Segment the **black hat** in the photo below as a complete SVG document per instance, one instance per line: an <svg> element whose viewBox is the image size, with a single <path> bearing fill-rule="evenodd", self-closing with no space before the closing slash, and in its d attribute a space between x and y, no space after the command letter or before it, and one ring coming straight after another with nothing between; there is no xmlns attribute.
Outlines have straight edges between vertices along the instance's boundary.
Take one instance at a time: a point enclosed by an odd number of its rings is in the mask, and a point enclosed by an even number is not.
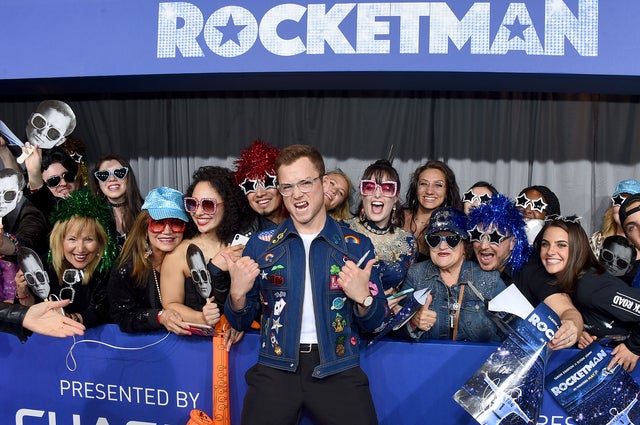
<svg viewBox="0 0 640 425"><path fill-rule="evenodd" d="M640 206L635 208L631 208L631 203L640 201L640 193L638 194L633 194L627 197L622 203L620 207L618 212L620 224L621 224L624 231L624 224L628 216L640 210Z"/></svg>
<svg viewBox="0 0 640 425"><path fill-rule="evenodd" d="M541 193L547 205L545 210L546 212L546 216L557 216L561 215L560 204L558 199L554 192L549 189L548 187L540 185L534 185L536 186L531 186L524 189L518 194L521 195L529 190L535 190Z"/></svg>

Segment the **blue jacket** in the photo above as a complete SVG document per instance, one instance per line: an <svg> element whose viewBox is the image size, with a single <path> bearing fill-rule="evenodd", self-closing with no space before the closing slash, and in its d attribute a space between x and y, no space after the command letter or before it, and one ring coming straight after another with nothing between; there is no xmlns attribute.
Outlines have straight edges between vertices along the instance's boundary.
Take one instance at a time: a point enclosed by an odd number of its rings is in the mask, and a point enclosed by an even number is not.
<svg viewBox="0 0 640 425"><path fill-rule="evenodd" d="M225 305L225 316L235 329L247 330L261 307L261 346L259 354L259 363L283 370L294 371L298 368L302 310L304 296L305 254L303 243L289 217L276 228L253 234L243 253L258 263L261 272L247 296L245 306L237 311L233 310L228 299ZM325 227L313 241L310 250L310 271L320 359L320 365L315 368L313 377L322 378L359 365L360 330L371 333L381 327L389 313L388 305L381 287L378 270L375 266L372 270L369 287L375 300L363 316L358 315L357 304L346 296L337 283L337 274L347 258L356 263L367 252L363 265L375 256L373 245L367 237L333 220L328 215Z"/></svg>
<svg viewBox="0 0 640 425"><path fill-rule="evenodd" d="M450 314L450 306L458 302L461 285L466 285L461 303L458 327L458 332L456 340L481 342L494 341L500 341L501 337L496 326L487 311L484 301L477 296L467 282L471 283L488 302L505 288L505 284L501 280L497 271L487 272L482 270L476 262L464 260L457 283L450 288L451 294L441 278L438 267L429 260L412 265L409 270L402 289L412 287L416 289L430 288L433 300L429 308L437 313L436 324L428 331L419 331L410 335L414 338L431 339L451 339L449 318Z"/></svg>

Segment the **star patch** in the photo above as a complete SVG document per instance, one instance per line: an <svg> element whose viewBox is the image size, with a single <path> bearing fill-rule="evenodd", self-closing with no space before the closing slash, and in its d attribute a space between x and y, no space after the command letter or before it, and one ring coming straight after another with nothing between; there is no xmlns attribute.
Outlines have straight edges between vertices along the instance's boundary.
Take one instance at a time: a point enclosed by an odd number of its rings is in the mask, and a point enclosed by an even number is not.
<svg viewBox="0 0 640 425"><path fill-rule="evenodd" d="M280 324L280 317L277 318L273 320L273 324L271 327L272 330L275 330L275 333L278 334L279 330L279 329L284 325Z"/></svg>

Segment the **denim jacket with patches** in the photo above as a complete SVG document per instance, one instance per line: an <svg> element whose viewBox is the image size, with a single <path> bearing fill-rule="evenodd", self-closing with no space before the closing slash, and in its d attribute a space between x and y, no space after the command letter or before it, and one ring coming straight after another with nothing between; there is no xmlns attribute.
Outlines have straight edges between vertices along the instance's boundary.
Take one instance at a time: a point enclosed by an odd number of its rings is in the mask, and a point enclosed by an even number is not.
<svg viewBox="0 0 640 425"><path fill-rule="evenodd" d="M358 313L356 302L348 299L337 283L337 274L347 258L356 263L367 253L361 267L375 256L373 245L367 237L333 220L328 215L325 227L311 243L310 252L310 270L320 361L313 373L313 377L322 378L359 365L360 331L371 333L380 328L389 314L389 308L380 283L379 273L376 267L372 269L369 285L374 301L362 317ZM258 263L261 272L247 296L245 306L238 311L232 309L229 298L225 305L225 316L235 329L247 330L261 307L261 346L259 356L259 363L282 370L295 371L298 366L305 277L305 251L303 243L290 218L274 229L254 234L246 245L243 255L248 256Z"/></svg>
<svg viewBox="0 0 640 425"><path fill-rule="evenodd" d="M490 300L506 288L497 271L484 272L476 262L464 260L457 283L448 289L440 275L438 267L429 260L412 265L409 270L402 289L411 287L417 290L429 288L433 299L429 308L437 313L437 318L433 327L428 331L408 332L412 338L429 339L452 339L451 315L455 312L453 308L459 301L461 288L465 286L460 307L460 315L458 321L458 331L456 340L464 341L487 342L491 341L498 342L502 340L502 336L487 310L485 302ZM469 286L469 282L479 292L483 300Z"/></svg>

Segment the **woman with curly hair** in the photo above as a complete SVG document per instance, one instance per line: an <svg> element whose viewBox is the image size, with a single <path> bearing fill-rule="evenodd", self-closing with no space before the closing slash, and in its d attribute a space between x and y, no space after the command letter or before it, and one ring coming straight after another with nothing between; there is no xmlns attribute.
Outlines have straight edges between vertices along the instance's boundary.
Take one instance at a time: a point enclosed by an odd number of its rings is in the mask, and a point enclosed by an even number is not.
<svg viewBox="0 0 640 425"><path fill-rule="evenodd" d="M429 222L432 211L442 206L448 206L463 211L463 205L454 173L446 163L436 160L431 160L416 169L412 176L406 195L406 201L403 209L404 215L404 222L403 229L414 234L418 242L419 251L418 262L429 258L429 248L425 240L425 230Z"/></svg>
<svg viewBox="0 0 640 425"><path fill-rule="evenodd" d="M230 284L227 264L221 253L236 260L241 257L244 245L230 245L234 235L244 228L244 217L249 208L245 197L234 181L231 171L226 168L214 166L205 166L200 168L193 174L193 180L184 197L184 206L191 219L187 226L182 243L163 259L161 271L160 288L163 309L178 311L184 321L199 324L213 326L218 323ZM195 285L187 258L187 253L191 244L196 246L202 251L211 280L211 292L205 298Z"/></svg>

